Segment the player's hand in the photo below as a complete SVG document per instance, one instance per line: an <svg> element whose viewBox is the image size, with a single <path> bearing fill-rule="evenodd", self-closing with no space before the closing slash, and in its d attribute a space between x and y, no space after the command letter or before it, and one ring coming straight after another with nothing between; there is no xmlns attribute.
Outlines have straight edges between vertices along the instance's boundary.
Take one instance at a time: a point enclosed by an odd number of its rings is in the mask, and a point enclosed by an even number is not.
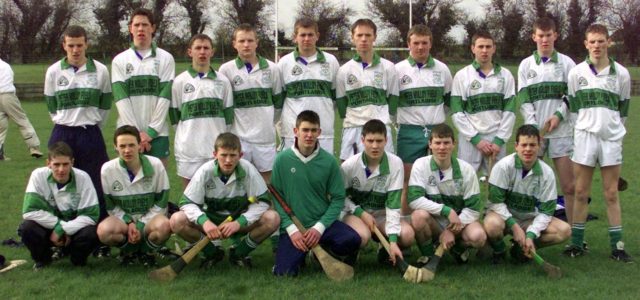
<svg viewBox="0 0 640 300"><path fill-rule="evenodd" d="M490 154L492 155L494 160L495 160L495 158L499 153L501 149L502 148L498 145L493 143L491 143L491 149L492 153Z"/></svg>
<svg viewBox="0 0 640 300"><path fill-rule="evenodd" d="M207 235L210 240L215 240L220 238L221 237L221 233L219 229L214 223L209 220L208 220L202 225L204 233Z"/></svg>
<svg viewBox="0 0 640 300"><path fill-rule="evenodd" d="M233 222L228 222L221 225L218 228L223 238L227 238L239 231L240 227L241 227L240 223L236 221L231 221Z"/></svg>
<svg viewBox="0 0 640 300"><path fill-rule="evenodd" d="M462 228L463 230L463 225L460 220L458 214L452 209L449 214L448 219L450 224L446 227L455 235L456 235L461 232Z"/></svg>
<svg viewBox="0 0 640 300"><path fill-rule="evenodd" d="M517 243L524 249L525 245L525 241L526 237L525 233L521 227L517 224L517 223L513 225L511 229L513 237L513 240Z"/></svg>
<svg viewBox="0 0 640 300"><path fill-rule="evenodd" d="M491 143L485 140L480 140L480 141L476 146L476 147L484 156L488 156L492 154L493 152L491 145Z"/></svg>
<svg viewBox="0 0 640 300"><path fill-rule="evenodd" d="M136 224L135 222L132 222L128 224L128 232L127 230L128 238L128 242L131 244L136 244L140 241L141 237L141 234L139 230L137 229Z"/></svg>
<svg viewBox="0 0 640 300"><path fill-rule="evenodd" d="M523 248L523 254L529 258L532 258L534 253L536 252L535 245L533 239L527 238L525 240L525 244Z"/></svg>
<svg viewBox="0 0 640 300"><path fill-rule="evenodd" d="M65 247L69 246L71 242L71 238L69 236L65 235L64 234L63 239L64 243L63 241Z"/></svg>
<svg viewBox="0 0 640 300"><path fill-rule="evenodd" d="M441 234L439 238L440 242L443 246L445 250L448 250L455 245L455 236L449 229L445 229Z"/></svg>
<svg viewBox="0 0 640 300"><path fill-rule="evenodd" d="M321 237L321 235L316 229L312 228L305 232L304 237L305 242L306 246L310 249L316 246L318 243Z"/></svg>
<svg viewBox="0 0 640 300"><path fill-rule="evenodd" d="M151 144L152 138L144 131L140 131L140 136L141 140L140 145L141 152L147 152L151 150Z"/></svg>
<svg viewBox="0 0 640 300"><path fill-rule="evenodd" d="M307 252L309 250L306 245L305 242L304 236L298 231L289 236L291 240L291 241L294 246L294 247L303 252Z"/></svg>
<svg viewBox="0 0 640 300"><path fill-rule="evenodd" d="M375 218L370 214L367 212L363 212L360 217L361 219L369 229L370 231L374 231L374 227L376 226Z"/></svg>
<svg viewBox="0 0 640 300"><path fill-rule="evenodd" d="M65 246L64 245L64 234L61 236L57 235L55 231L52 231L50 236L50 240L54 246L59 247Z"/></svg>
<svg viewBox="0 0 640 300"><path fill-rule="evenodd" d="M389 259L395 267L397 259L403 259L403 257L402 252L396 242L391 242L389 252L390 252Z"/></svg>
<svg viewBox="0 0 640 300"><path fill-rule="evenodd" d="M556 129L559 125L560 124L560 120L558 116L554 114L545 121L543 129L541 132L541 134L543 134L551 132Z"/></svg>

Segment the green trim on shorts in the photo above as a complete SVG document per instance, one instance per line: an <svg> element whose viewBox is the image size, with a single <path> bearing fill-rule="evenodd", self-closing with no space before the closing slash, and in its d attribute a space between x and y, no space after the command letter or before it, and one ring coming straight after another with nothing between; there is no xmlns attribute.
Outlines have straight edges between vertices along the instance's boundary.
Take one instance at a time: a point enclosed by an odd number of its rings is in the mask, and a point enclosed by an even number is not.
<svg viewBox="0 0 640 300"><path fill-rule="evenodd" d="M152 156L159 158L164 158L168 157L170 153L169 150L169 140L168 136L159 136L151 141L151 150L144 153L144 154Z"/></svg>
<svg viewBox="0 0 640 300"><path fill-rule="evenodd" d="M435 125L420 126L418 125L400 124L397 136L397 155L401 158L404 163L414 163L418 158L426 156L428 152L427 153L428 142L431 130ZM427 132L424 132L426 128Z"/></svg>

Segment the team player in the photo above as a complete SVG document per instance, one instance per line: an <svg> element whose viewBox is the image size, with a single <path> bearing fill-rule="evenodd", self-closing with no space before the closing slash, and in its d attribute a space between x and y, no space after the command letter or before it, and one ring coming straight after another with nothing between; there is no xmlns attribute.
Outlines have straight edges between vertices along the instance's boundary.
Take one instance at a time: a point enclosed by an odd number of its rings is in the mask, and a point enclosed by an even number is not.
<svg viewBox="0 0 640 300"><path fill-rule="evenodd" d="M398 86L396 70L393 63L381 57L374 51L373 46L376 39L377 27L370 19L359 19L351 25L352 42L355 46L357 54L340 68L336 77L336 101L340 116L343 120L342 142L339 159L344 160L364 149L360 138L363 124L371 119L378 119L387 125L387 133L388 142L384 150L390 153L394 152L390 125L396 113L398 100Z"/></svg>
<svg viewBox="0 0 640 300"><path fill-rule="evenodd" d="M621 209L618 194L618 184L622 159L622 140L626 132L624 122L628 114L630 97L630 76L628 70L608 56L608 48L611 43L607 28L599 23L587 27L584 44L588 51L588 58L569 72L568 87L571 113L576 117L574 136L574 151L571 158L574 163L574 173L576 178L575 189L576 193L574 201L571 245L565 250L565 254L574 257L584 254L583 244L585 227L588 210L587 200L590 193L594 168L599 164L609 224L609 233L612 259L624 262L633 262L631 256L625 252L622 237Z"/></svg>
<svg viewBox="0 0 640 300"><path fill-rule="evenodd" d="M175 63L171 54L157 46L153 40L153 35L156 29L154 17L150 10L140 8L133 11L128 28L133 40L131 47L117 55L112 62L112 87L114 100L119 114L118 127L125 125L135 126L141 134L140 148L143 153L160 158L166 167L169 154L169 147L167 115L171 98L171 86L175 71Z"/></svg>
<svg viewBox="0 0 640 300"><path fill-rule="evenodd" d="M40 149L40 141L35 130L26 115L20 104L20 100L16 96L16 90L13 83L14 79L14 73L9 64L0 59L0 161L6 160L4 149L4 144L9 127L8 118L10 118L16 123L25 142L29 148L30 154L33 157L38 158L42 156Z"/></svg>
<svg viewBox="0 0 640 300"><path fill-rule="evenodd" d="M488 172L490 160L496 161L505 156L506 152L504 145L511 136L515 120L514 78L508 69L492 61L496 50L495 40L488 32L479 32L473 35L471 49L474 55L474 61L456 73L453 80L451 96L451 106L453 123L460 134L459 141L458 157L470 163L477 172L483 165Z"/></svg>
<svg viewBox="0 0 640 300"><path fill-rule="evenodd" d="M235 29L233 36L233 45L238 54L237 58L222 65L218 71L223 74L232 82L234 107L233 111L234 119L231 131L239 137L242 144L243 158L254 164L266 182L270 181L271 168L275 158L276 148L276 135L275 126L276 120L274 104L281 103L282 91L282 84L277 66L272 62L256 54L256 50L259 42L255 28L248 24L242 24Z"/></svg>
<svg viewBox="0 0 640 300"><path fill-rule="evenodd" d="M180 200L181 211L173 214L171 218L171 229L189 242L195 242L205 235L212 240L203 250L205 257L203 267L211 267L224 258L224 253L220 239L232 237L233 243L229 251L229 261L241 267L252 267L251 259L248 255L264 240L277 230L279 225L279 215L273 210L269 209L270 200L265 183L258 171L250 162L241 159L243 155L240 139L232 133L221 133L215 141L215 160L205 163L195 174ZM243 207L247 207L239 218L230 222L220 225L231 213ZM256 197L257 201L251 204L247 202L248 197Z"/></svg>
<svg viewBox="0 0 640 300"><path fill-rule="evenodd" d="M411 216L412 225L415 230L416 240L421 255L416 262L420 265L424 265L434 253L434 241L438 241L445 249L450 250L457 262L465 264L468 260L468 247L480 248L485 244L486 234L479 221L480 213L482 206L478 181L474 168L468 163L453 156L455 138L452 128L445 124L441 124L433 126L429 138L429 145L432 155L417 159L413 166L409 182L408 199L410 207L414 210Z"/></svg>
<svg viewBox="0 0 640 300"><path fill-rule="evenodd" d="M104 164L101 171L101 179L105 196L105 202L110 216L98 224L97 233L100 241L107 245L120 247L121 264L132 264L135 258L145 265L155 265L154 252L164 244L171 234L169 219L165 216L169 193L169 181L163 165L159 159L139 153L141 147L140 132L133 126L125 125L115 130L114 137L114 145L118 153L119 157Z"/></svg>
<svg viewBox="0 0 640 300"><path fill-rule="evenodd" d="M73 150L63 142L56 142L49 146L48 153L47 166L35 169L32 173L25 194L23 208L23 221L19 228L19 233L25 245L29 250L34 261L34 270L38 270L50 264L52 260L52 247L62 247L64 252L68 254L73 265L82 266L86 265L88 256L98 244L98 238L96 234L96 226L99 216L99 206L97 196L89 175L85 172L73 167L74 161Z"/></svg>
<svg viewBox="0 0 640 300"><path fill-rule="evenodd" d="M176 125L174 146L178 176L182 178L183 190L201 165L212 159L215 138L221 133L226 132L233 119L233 102L232 89L228 79L211 68L210 60L214 53L212 40L206 34L196 34L190 40L187 54L192 58L192 64L187 70L177 76L172 86L171 106L169 110L170 123Z"/></svg>
<svg viewBox="0 0 640 300"><path fill-rule="evenodd" d="M543 131L544 139L540 146L541 150L541 156L546 152L553 161L559 179L562 192L564 196L567 220L571 225L573 208L574 186L573 165L569 157L573 149L573 126L566 106L563 102L563 97L567 97L567 78L569 71L576 65L571 58L555 51L554 44L558 36L556 26L553 20L549 18L542 18L533 23L532 39L536 44L536 49L533 54L522 61L518 69L518 96L522 103L520 108L525 124L531 124L542 130L546 127L546 132Z"/></svg>
<svg viewBox="0 0 640 300"><path fill-rule="evenodd" d="M402 190L403 178L402 160L398 157L384 150L387 140L387 133L385 124L379 120L373 119L365 123L362 129L362 142L364 146L364 151L349 158L342 163L341 167L342 175L347 193L344 211L348 213L343 217L343 222L350 226L361 236L361 247L365 247L375 226L384 234L388 236L390 247L391 257L381 246L378 250L378 262L386 262L389 258L394 265L397 258L404 259L400 248L410 248L414 240L414 232L410 224L401 219L400 209L401 207L400 198Z"/></svg>
<svg viewBox="0 0 640 300"><path fill-rule="evenodd" d="M54 125L49 142L49 146L61 140L69 145L74 151L74 166L88 173L92 181L98 196L101 220L107 215L104 203L102 187L100 180L100 170L103 164L109 160L101 129L105 125L112 101L111 87L107 67L101 63L86 56L88 46L86 30L80 26L71 25L64 31L62 46L66 53L66 57L58 61L49 67L46 73L44 91L48 109Z"/></svg>
<svg viewBox="0 0 640 300"><path fill-rule="evenodd" d="M540 146L540 139L539 130L533 125L522 125L516 132L515 153L505 157L495 164L489 178L489 200L487 206L487 211L483 221L485 230L493 251L493 263L499 263L504 259L506 246L504 240L504 235L510 233L513 238L513 244L510 250L511 258L517 262L526 262L538 248L561 243L567 240L570 235L570 225L554 216L557 196L555 176L552 169L542 160L538 158Z"/></svg>
<svg viewBox="0 0 640 300"><path fill-rule="evenodd" d="M429 134L433 126L444 123L446 118L446 109L450 104L450 97L452 78L450 71L446 65L433 57L430 53L433 39L432 33L426 25L420 24L412 27L407 34L407 42L409 50L409 58L395 65L398 79L399 93L397 120L399 127L397 137L398 156L402 159L404 166L403 210L406 211L406 192L412 166L415 160L427 155L428 149Z"/></svg>
<svg viewBox="0 0 640 300"><path fill-rule="evenodd" d="M319 244L338 256L356 257L361 241L360 236L350 227L337 219L345 204L345 191L340 169L333 155L318 146L318 138L321 134L320 119L317 113L308 110L300 113L297 118L294 131L296 138L294 146L277 154L274 164L272 178L272 184L307 230L304 234L298 230L277 200L274 204L280 216L281 221L280 228L281 232L277 249L273 274L280 276L290 275L294 276L298 274L303 263L307 252L313 247Z"/></svg>
<svg viewBox="0 0 640 300"><path fill-rule="evenodd" d="M287 149L294 145L295 135L292 130L296 125L296 118L301 111L311 110L317 113L320 117L322 133L318 138L321 147L332 155L334 151L334 121L335 77L339 67L338 60L331 54L320 50L315 46L319 38L318 26L317 22L310 18L303 18L296 21L294 25L294 40L297 49L278 60L278 67L283 85L283 103L276 103L276 108L282 108L281 121L281 130L280 134L282 138L280 149Z"/></svg>

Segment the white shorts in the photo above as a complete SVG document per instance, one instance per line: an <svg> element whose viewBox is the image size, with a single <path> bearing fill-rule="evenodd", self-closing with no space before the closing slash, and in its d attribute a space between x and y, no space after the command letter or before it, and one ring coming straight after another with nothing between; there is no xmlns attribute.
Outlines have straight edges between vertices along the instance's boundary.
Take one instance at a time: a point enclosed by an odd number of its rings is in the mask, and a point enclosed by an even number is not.
<svg viewBox="0 0 640 300"><path fill-rule="evenodd" d="M214 158L209 158L211 159L205 159L197 161L177 161L176 159L176 167L178 176L185 178L190 180L198 169L204 164L209 161L213 159Z"/></svg>
<svg viewBox="0 0 640 300"><path fill-rule="evenodd" d="M343 128L342 131L342 140L340 154L340 159L345 160L353 155L364 151L364 146L362 142L361 136L362 132L362 125L357 127ZM391 153L395 153L393 140L390 126L386 125L387 133L387 143L384 150Z"/></svg>
<svg viewBox="0 0 640 300"><path fill-rule="evenodd" d="M242 158L252 163L256 168L260 172L268 172L272 170L272 166L275 158L276 151L276 147L275 143L271 144L256 144L248 142L241 140L241 143L243 155Z"/></svg>
<svg viewBox="0 0 640 300"><path fill-rule="evenodd" d="M575 130L574 137L574 150L571 159L576 163L587 166L594 167L598 164L602 167L609 166L620 165L622 162L622 140L616 141L609 141L601 139L596 135L587 131L581 130Z"/></svg>
<svg viewBox="0 0 640 300"><path fill-rule="evenodd" d="M321 148L333 155L335 155L334 152L334 138L319 138L318 141ZM282 137L281 140L280 144L278 147L278 152L289 148L293 146L294 140L294 138L290 138Z"/></svg>
<svg viewBox="0 0 640 300"><path fill-rule="evenodd" d="M469 141L460 136L458 146L458 158L463 160L467 162L472 165L480 177L481 167L485 174L488 174L489 168L489 161L488 157L483 156L481 152ZM507 144L503 145L494 162L494 164L501 159L506 156L506 152ZM489 134L482 134L481 138L490 142L494 139L495 133Z"/></svg>
<svg viewBox="0 0 640 300"><path fill-rule="evenodd" d="M545 139L540 148L539 156L542 157L546 153L549 158L555 158L571 156L573 149L573 137L561 137L557 138L553 138Z"/></svg>

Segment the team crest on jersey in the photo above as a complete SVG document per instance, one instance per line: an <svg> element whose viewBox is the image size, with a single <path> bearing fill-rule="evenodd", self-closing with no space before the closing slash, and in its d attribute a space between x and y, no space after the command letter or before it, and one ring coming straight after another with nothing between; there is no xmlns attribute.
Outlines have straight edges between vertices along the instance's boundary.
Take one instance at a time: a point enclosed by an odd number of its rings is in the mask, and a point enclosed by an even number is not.
<svg viewBox="0 0 640 300"><path fill-rule="evenodd" d="M558 77L563 76L564 72L564 67L562 63L559 63L555 65L554 70L553 72L555 77Z"/></svg>
<svg viewBox="0 0 640 300"><path fill-rule="evenodd" d="M321 69L320 74L325 77L329 77L330 75L330 67L329 63L326 62L321 65Z"/></svg>
<svg viewBox="0 0 640 300"><path fill-rule="evenodd" d="M192 84L188 83L184 86L184 93L187 94L191 93L195 91L195 87Z"/></svg>
<svg viewBox="0 0 640 300"><path fill-rule="evenodd" d="M262 83L266 85L270 85L272 81L271 78L271 70L267 69L264 69L262 73Z"/></svg>
<svg viewBox="0 0 640 300"><path fill-rule="evenodd" d="M374 190L379 191L385 191L385 187L388 176L389 175L382 175L384 176L379 176L376 181L374 186Z"/></svg>
<svg viewBox="0 0 640 300"><path fill-rule="evenodd" d="M481 83L477 80L475 80L471 83L470 88L473 90L477 90L481 88L482 87Z"/></svg>
<svg viewBox="0 0 640 300"><path fill-rule="evenodd" d="M347 78L347 84L349 85L353 85L357 83L358 81L355 75L351 74L349 74Z"/></svg>
<svg viewBox="0 0 640 300"><path fill-rule="evenodd" d="M212 190L216 188L215 182L212 180L210 180L205 183L205 189L208 190Z"/></svg>
<svg viewBox="0 0 640 300"><path fill-rule="evenodd" d="M116 180L112 185L111 190L115 192L119 192L123 190L123 186L120 182Z"/></svg>
<svg viewBox="0 0 640 300"><path fill-rule="evenodd" d="M579 77L578 81L578 85L582 87L587 86L589 84L586 78L581 76L582 77Z"/></svg>
<svg viewBox="0 0 640 300"><path fill-rule="evenodd" d="M616 84L617 80L615 76L609 75L607 78L606 89L611 90L616 90Z"/></svg>
<svg viewBox="0 0 640 300"><path fill-rule="evenodd" d="M290 170L291 173L296 173L296 168L294 167L293 166Z"/></svg>
<svg viewBox="0 0 640 300"><path fill-rule="evenodd" d="M537 75L537 73L533 70L529 70L527 73L527 79L531 79L536 77Z"/></svg>
<svg viewBox="0 0 640 300"><path fill-rule="evenodd" d="M155 59L154 62L153 70L153 74L159 75L159 67L160 61L159 59Z"/></svg>
<svg viewBox="0 0 640 300"><path fill-rule="evenodd" d="M127 75L131 75L133 72L134 68L132 64L131 63L127 63L125 68L126 74Z"/></svg>
<svg viewBox="0 0 640 300"><path fill-rule="evenodd" d="M503 91L504 89L505 83L505 79L503 78L499 78L497 82L497 90L499 91Z"/></svg>
<svg viewBox="0 0 640 300"><path fill-rule="evenodd" d="M407 75L404 75L401 79L400 84L403 85L407 85L412 83L412 79Z"/></svg>
<svg viewBox="0 0 640 300"><path fill-rule="evenodd" d="M381 72L376 71L375 73L374 71L374 85L379 88L382 88L383 84L383 73Z"/></svg>
<svg viewBox="0 0 640 300"><path fill-rule="evenodd" d="M145 176L142 182L143 186L145 190L149 190L152 189L152 179L151 177Z"/></svg>
<svg viewBox="0 0 640 300"><path fill-rule="evenodd" d="M433 73L432 71L433 83L437 85L438 85L442 84L443 80L442 79L442 72L438 71L434 71Z"/></svg>
<svg viewBox="0 0 640 300"><path fill-rule="evenodd" d="M93 87L97 87L98 83L97 75L94 73L89 74L89 75L87 80L89 85Z"/></svg>
<svg viewBox="0 0 640 300"><path fill-rule="evenodd" d="M427 181L427 184L430 186L436 186L437 184L437 183L436 179L434 175L430 175Z"/></svg>
<svg viewBox="0 0 640 300"><path fill-rule="evenodd" d="M79 203L81 198L79 193L71 193L70 198L71 203L73 207L77 207Z"/></svg>
<svg viewBox="0 0 640 300"><path fill-rule="evenodd" d="M232 82L234 86L238 86L243 84L243 79L238 75L237 75L233 78Z"/></svg>
<svg viewBox="0 0 640 300"><path fill-rule="evenodd" d="M302 68L300 66L296 65L295 65L292 70L291 74L294 76L297 76L302 74L303 72Z"/></svg>
<svg viewBox="0 0 640 300"><path fill-rule="evenodd" d="M351 181L351 185L354 189L358 189L360 186L361 185L359 179L357 177L353 177L353 179Z"/></svg>
<svg viewBox="0 0 640 300"><path fill-rule="evenodd" d="M62 76L58 79L57 84L59 86L65 86L69 85L69 81L68 80L65 76Z"/></svg>

